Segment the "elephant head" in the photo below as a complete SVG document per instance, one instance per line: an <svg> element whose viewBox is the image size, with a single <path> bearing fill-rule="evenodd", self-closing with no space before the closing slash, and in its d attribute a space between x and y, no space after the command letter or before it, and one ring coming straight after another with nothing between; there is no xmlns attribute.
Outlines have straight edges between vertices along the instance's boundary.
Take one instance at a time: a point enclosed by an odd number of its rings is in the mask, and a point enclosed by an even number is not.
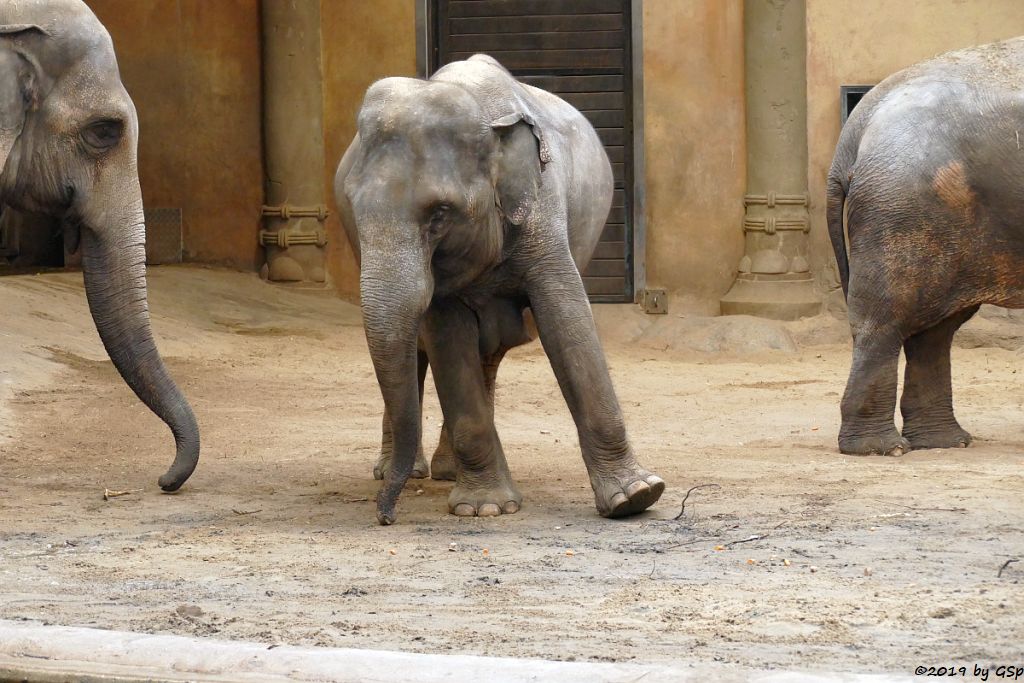
<svg viewBox="0 0 1024 683"><path fill-rule="evenodd" d="M72 253L80 247L88 303L100 337L115 367L141 400L171 428L178 449L172 466L158 481L165 491L177 490L193 472L199 457L199 431L191 408L167 372L155 346L150 327L145 274L145 226L137 166L138 121L134 105L121 82L110 36L85 4L69 0L24 0L0 6L0 201L16 208L62 218L65 244Z"/></svg>
<svg viewBox="0 0 1024 683"><path fill-rule="evenodd" d="M427 81L404 78L387 78L370 86L358 117L358 137L340 167L335 187L342 213L356 228L347 227L360 255L362 308L368 345L392 427L394 456L378 504L378 520L387 525L394 519L394 504L412 469L421 437L417 368L417 342L421 320L433 298L454 293L501 263L510 232L522 228L537 205L546 153L543 135L529 112L507 93L484 102L469 88L437 78ZM508 76L509 87L520 87ZM501 100L506 106L491 106Z"/></svg>

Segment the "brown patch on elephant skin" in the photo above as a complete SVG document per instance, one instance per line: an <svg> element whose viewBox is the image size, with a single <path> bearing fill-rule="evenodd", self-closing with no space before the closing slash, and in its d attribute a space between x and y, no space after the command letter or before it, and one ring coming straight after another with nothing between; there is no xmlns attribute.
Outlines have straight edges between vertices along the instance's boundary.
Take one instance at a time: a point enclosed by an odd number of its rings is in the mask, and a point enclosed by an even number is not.
<svg viewBox="0 0 1024 683"><path fill-rule="evenodd" d="M969 187L963 165L960 161L952 161L939 169L933 179L932 186L942 201L951 209L961 214L968 220L973 220L976 198L975 194Z"/></svg>

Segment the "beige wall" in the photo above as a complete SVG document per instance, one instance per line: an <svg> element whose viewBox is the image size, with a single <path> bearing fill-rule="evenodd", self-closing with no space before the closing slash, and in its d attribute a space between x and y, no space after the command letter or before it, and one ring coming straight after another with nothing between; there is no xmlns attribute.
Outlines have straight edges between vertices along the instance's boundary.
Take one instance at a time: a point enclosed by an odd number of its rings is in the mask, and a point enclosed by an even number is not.
<svg viewBox="0 0 1024 683"><path fill-rule="evenodd" d="M807 48L809 179L812 223L811 242L812 267L819 275L819 282L827 286L837 286L832 254L828 241L824 215L825 180L839 133L839 87L845 84L875 84L899 69L945 51L1024 34L1024 1L1016 0L859 0L854 4L841 0L807 0Z"/></svg>
<svg viewBox="0 0 1024 683"><path fill-rule="evenodd" d="M334 207L333 190L334 171L356 131L356 117L366 90L374 81L387 76L416 76L415 43L415 4L410 0L322 0L322 31L325 150L325 180L330 207ZM327 222L328 239L327 256L328 273L331 281L343 296L353 300L358 297L359 280L358 269L335 209Z"/></svg>
<svg viewBox="0 0 1024 683"><path fill-rule="evenodd" d="M746 174L744 107L743 20L742 0L643 0L643 35L647 225L647 287L663 287L673 292L672 308L718 314L718 299L730 289L743 251L742 204Z"/></svg>
<svg viewBox="0 0 1024 683"><path fill-rule="evenodd" d="M140 172L146 206L178 206L183 208L187 259L256 270L264 256L257 243L263 188L258 0L88 0L114 38L124 81L140 110ZM716 313L719 299L730 287L743 249L742 198L745 188L743 0L643 0L643 42L645 115L647 286L672 290L674 309ZM823 213L824 180L839 131L838 90L841 84L875 83L898 69L942 51L1024 33L1023 0L860 0L853 12L846 0L806 0L809 164L812 228L811 265L825 286L834 278ZM321 0L325 126L324 184L330 198L334 170L355 131L355 117L366 88L378 77L415 74L415 3L410 0ZM328 218L327 266L332 283L345 297L358 295L358 271L336 214Z"/></svg>
<svg viewBox="0 0 1024 683"><path fill-rule="evenodd" d="M144 203L148 207L180 207L183 212L185 259L255 270L264 259L258 243L260 211L263 196L261 130L260 43L258 0L88 0L89 5L112 36L122 79L138 110L140 127L139 164Z"/></svg>

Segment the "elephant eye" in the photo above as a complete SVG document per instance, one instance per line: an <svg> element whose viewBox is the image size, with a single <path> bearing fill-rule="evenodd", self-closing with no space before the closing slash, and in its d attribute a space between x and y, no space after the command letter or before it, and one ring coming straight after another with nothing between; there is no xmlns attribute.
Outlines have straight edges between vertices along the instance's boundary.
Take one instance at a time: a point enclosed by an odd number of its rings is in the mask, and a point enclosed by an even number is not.
<svg viewBox="0 0 1024 683"><path fill-rule="evenodd" d="M116 145L120 140L123 132L123 124L121 121L109 120L94 122L82 130L81 137L87 146L97 151L104 151L109 149Z"/></svg>
<svg viewBox="0 0 1024 683"><path fill-rule="evenodd" d="M432 207L429 219L429 228L430 232L436 234L442 229L451 212L452 208L449 204L441 203Z"/></svg>

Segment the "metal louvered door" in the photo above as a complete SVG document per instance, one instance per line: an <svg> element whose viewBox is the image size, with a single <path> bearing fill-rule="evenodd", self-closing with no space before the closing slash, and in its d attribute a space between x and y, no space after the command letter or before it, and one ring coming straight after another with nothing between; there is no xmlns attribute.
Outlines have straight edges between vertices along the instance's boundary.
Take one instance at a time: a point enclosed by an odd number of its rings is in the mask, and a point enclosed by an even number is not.
<svg viewBox="0 0 1024 683"><path fill-rule="evenodd" d="M593 302L632 302L634 298L632 235L632 132L630 0L433 0L428 21L432 45L429 68L431 73L448 62L461 60L481 51L492 56L523 82L556 93L586 115L600 136L614 168L615 190L609 218L593 257L582 278Z"/></svg>

